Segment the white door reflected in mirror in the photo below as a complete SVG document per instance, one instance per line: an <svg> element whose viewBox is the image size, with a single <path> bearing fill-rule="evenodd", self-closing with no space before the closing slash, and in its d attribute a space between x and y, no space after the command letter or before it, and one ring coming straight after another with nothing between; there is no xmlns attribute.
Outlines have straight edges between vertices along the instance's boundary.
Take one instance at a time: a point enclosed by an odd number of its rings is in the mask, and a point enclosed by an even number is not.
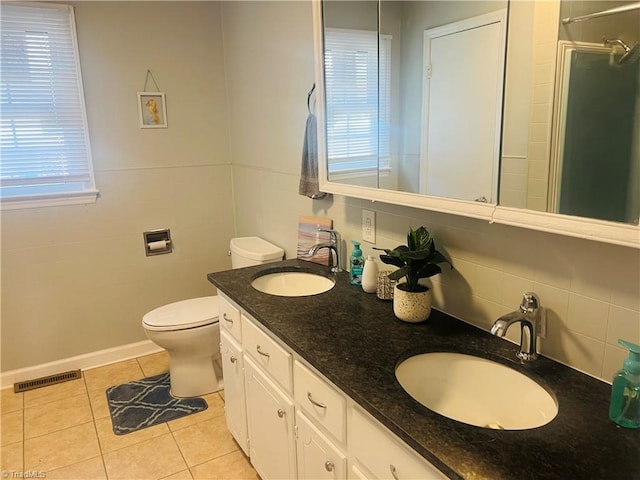
<svg viewBox="0 0 640 480"><path fill-rule="evenodd" d="M506 20L506 9L424 31L424 85L423 140L420 170L420 193L451 198L496 203L500 145L500 130Z"/></svg>

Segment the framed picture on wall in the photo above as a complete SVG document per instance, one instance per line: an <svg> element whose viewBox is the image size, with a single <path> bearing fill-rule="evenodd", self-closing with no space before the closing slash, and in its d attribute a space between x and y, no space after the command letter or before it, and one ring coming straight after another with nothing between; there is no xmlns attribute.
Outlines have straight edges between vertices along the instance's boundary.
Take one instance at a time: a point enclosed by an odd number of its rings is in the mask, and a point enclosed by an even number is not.
<svg viewBox="0 0 640 480"><path fill-rule="evenodd" d="M166 104L165 99L165 94L161 92L137 92L140 128L167 128Z"/></svg>

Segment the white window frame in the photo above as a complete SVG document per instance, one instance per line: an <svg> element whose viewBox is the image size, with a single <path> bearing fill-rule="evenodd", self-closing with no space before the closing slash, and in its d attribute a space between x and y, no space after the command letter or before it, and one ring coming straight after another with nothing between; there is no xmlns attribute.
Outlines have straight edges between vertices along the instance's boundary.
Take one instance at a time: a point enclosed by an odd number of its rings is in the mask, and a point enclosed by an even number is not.
<svg viewBox="0 0 640 480"><path fill-rule="evenodd" d="M375 55L375 60L370 59L376 66L377 75L375 84L377 101L376 109L377 117L377 134L376 151L362 156L349 155L342 157L331 157L331 114L333 110L329 93L331 81L325 69L326 96L327 126L327 146L328 172L332 180L339 179L346 179L356 176L369 175L377 175L381 172L389 173L390 167L391 129L390 123L391 109L391 35L380 35L375 31L329 28L325 28L325 56L330 46L327 37L343 35L346 39L350 36L360 37L362 39L371 38L371 50L366 53L371 56Z"/></svg>
<svg viewBox="0 0 640 480"><path fill-rule="evenodd" d="M7 173L6 166L20 167L20 157L28 158L34 155L33 150L25 148L26 128L19 133L15 132L15 127L24 117L25 106L21 105L12 110L9 98L11 90L26 84L29 73L19 72L13 77L5 73L11 71L5 67L5 60L26 58L3 54L0 130L0 153L2 180L0 187L0 205L2 210L91 203L95 202L99 193L96 188L91 155L91 151L73 7L69 5L28 2L2 2L3 44L9 41L11 33L21 30L7 28L10 16L6 15L8 11L20 9L32 16L38 8L43 15L50 11L55 15L69 15L60 25L63 29L64 40L67 44L67 59L75 62L75 76L72 65L69 69L70 80L68 92L73 95L73 107L71 111L75 124L71 129L65 121L60 120L60 104L54 100L38 103L40 109L26 121L50 133L34 135L37 140L55 141L62 144L69 139L69 134L75 134L76 144L74 155L51 146L44 146L46 159L41 162L42 166L63 164L64 168L58 167L57 174L34 176L22 180L16 175L12 176ZM31 24L25 19L23 28L38 32L46 31L36 22ZM51 60L59 52L53 51L49 61L47 74L55 74L55 61ZM51 118L45 115L47 111L56 113L56 120L42 124L38 118ZM52 85L47 93L56 91ZM15 32L13 38L21 38Z"/></svg>

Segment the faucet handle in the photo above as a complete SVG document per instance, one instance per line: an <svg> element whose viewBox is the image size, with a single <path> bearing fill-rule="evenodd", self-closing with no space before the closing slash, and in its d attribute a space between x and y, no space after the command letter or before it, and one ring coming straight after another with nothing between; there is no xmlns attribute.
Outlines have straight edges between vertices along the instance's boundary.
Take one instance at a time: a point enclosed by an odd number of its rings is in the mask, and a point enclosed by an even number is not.
<svg viewBox="0 0 640 480"><path fill-rule="evenodd" d="M534 313L540 306L540 302L539 298L536 293L531 292L523 293L523 298L521 303L520 308L523 313Z"/></svg>
<svg viewBox="0 0 640 480"><path fill-rule="evenodd" d="M528 292L523 295L522 302L520 306L521 311L526 314L531 319L535 320L534 324L535 334L542 338L546 338L546 309L542 307L538 295L532 292Z"/></svg>

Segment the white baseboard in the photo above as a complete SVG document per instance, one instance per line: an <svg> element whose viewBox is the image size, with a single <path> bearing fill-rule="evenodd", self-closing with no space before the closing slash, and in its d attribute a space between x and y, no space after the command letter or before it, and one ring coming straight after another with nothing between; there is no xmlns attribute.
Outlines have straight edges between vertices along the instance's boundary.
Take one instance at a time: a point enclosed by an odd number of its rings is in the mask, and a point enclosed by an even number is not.
<svg viewBox="0 0 640 480"><path fill-rule="evenodd" d="M1 373L0 386L2 389L10 387L15 383L30 380L66 371L79 369L84 370L122 361L162 351L162 348L158 346L149 340L128 344L55 361L44 364L9 371Z"/></svg>

